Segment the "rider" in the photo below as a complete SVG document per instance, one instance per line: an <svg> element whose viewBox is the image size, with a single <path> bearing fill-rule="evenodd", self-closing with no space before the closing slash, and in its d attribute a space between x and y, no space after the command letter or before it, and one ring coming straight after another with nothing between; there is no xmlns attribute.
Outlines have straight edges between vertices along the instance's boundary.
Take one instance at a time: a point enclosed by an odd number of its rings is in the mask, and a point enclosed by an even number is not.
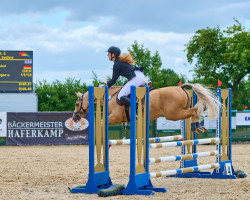
<svg viewBox="0 0 250 200"><path fill-rule="evenodd" d="M136 67L132 66L134 65L136 61L134 61L132 56L128 53L121 56L120 57L121 51L118 47L112 46L107 50L109 60L114 62L112 79L111 80L107 82L107 86L110 87L116 82L120 75L127 78L128 82L125 84L121 90L118 95L118 99L123 103L127 105L130 105L130 99L128 96L130 93L130 86L133 85L137 87L146 85L145 84L145 77L143 73L142 74L143 68L141 67Z"/></svg>

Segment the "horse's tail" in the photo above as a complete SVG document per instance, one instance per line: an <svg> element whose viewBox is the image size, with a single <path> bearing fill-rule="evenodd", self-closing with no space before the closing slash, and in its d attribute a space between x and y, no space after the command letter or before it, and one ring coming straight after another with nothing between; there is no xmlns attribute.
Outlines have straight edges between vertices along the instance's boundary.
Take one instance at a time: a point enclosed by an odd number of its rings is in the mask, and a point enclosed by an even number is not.
<svg viewBox="0 0 250 200"><path fill-rule="evenodd" d="M187 83L180 86L184 89L186 87L192 87L199 99L199 100L195 106L196 107L198 108L198 112L199 116L202 112L207 112L209 119L212 119L218 117L218 110L220 105L221 107L221 104L216 97L208 88L203 86L200 84L193 84Z"/></svg>

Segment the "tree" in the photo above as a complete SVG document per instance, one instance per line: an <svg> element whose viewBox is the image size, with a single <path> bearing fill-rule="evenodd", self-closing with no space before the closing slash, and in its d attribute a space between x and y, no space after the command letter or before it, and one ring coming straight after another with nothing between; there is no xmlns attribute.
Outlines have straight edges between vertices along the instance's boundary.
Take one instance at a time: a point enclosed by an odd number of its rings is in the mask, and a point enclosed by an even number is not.
<svg viewBox="0 0 250 200"><path fill-rule="evenodd" d="M152 81L155 88L159 88L162 83L161 79L159 78L160 74L160 69L162 64L160 56L158 51L156 51L152 57L150 50L146 48L145 49L143 44L141 45L136 41L135 41L128 50L132 56L133 56L136 62L136 66L140 66L144 67L144 74L149 77L150 80Z"/></svg>
<svg viewBox="0 0 250 200"><path fill-rule="evenodd" d="M92 73L92 80L93 78L92 83L94 87L97 87L102 84L101 80L97 78L99 77L97 75L93 70Z"/></svg>
<svg viewBox="0 0 250 200"><path fill-rule="evenodd" d="M161 87L176 86L177 86L181 79L183 84L184 83L186 82L186 78L185 76L181 74L182 75L178 75L178 74L173 71L175 70L169 69L162 69L161 71L161 75L163 83L162 83Z"/></svg>
<svg viewBox="0 0 250 200"><path fill-rule="evenodd" d="M247 80L245 80L245 79L240 82L237 97L233 98L233 104L237 109L238 110L244 110L245 106L247 106L249 110L250 106L250 91L249 93L250 89L250 74Z"/></svg>
<svg viewBox="0 0 250 200"><path fill-rule="evenodd" d="M42 81L39 81L35 86L35 91L38 95L38 111L73 111L75 106L74 103L75 102L77 98L75 94L75 92L81 92L83 93L87 91L87 85L79 80L76 80L71 78L67 78L64 84L57 80L53 81L50 85L46 80Z"/></svg>
<svg viewBox="0 0 250 200"><path fill-rule="evenodd" d="M144 74L149 77L153 84L153 88L157 88L169 86L176 86L182 78L183 82L185 82L185 76L176 74L172 69L164 69L166 68L161 69L162 63L160 55L158 51L156 51L152 57L151 52L148 48L145 48L143 44L141 45L136 41L135 41L128 50L134 58L136 62L136 66L140 66L144 67Z"/></svg>
<svg viewBox="0 0 250 200"><path fill-rule="evenodd" d="M243 81L245 76L250 73L250 32L243 27L237 20L234 21L237 23L223 31L218 26L212 29L208 27L205 29L201 29L197 31L186 46L187 59L190 64L195 62L194 73L195 71L194 79L203 79L204 83L208 85L216 87L218 78L223 82L222 87L227 87L232 88L233 93L233 97L236 98L239 90L239 86L241 81Z"/></svg>
<svg viewBox="0 0 250 200"><path fill-rule="evenodd" d="M224 71L226 76L232 76L232 80L229 83L229 87L231 87L235 96L237 96L237 93L239 88L238 87L240 83L246 75L250 73L250 30L246 31L246 29L236 20L235 20L237 24L236 24L224 31L224 32L229 36L225 38L226 44L227 47L225 51L224 58L225 65L223 68Z"/></svg>

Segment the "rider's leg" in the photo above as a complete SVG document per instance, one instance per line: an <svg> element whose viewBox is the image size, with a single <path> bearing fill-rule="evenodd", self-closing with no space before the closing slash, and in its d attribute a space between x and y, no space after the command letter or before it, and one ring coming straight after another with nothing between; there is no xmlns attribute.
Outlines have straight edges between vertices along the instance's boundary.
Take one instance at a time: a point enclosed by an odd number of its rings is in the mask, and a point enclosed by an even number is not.
<svg viewBox="0 0 250 200"><path fill-rule="evenodd" d="M136 77L133 78L125 84L121 90L118 95L118 99L121 100L121 97L124 96L128 96L130 93L130 87L133 85L137 87L142 86L145 84L145 77L142 72L138 71L135 71Z"/></svg>
<svg viewBox="0 0 250 200"><path fill-rule="evenodd" d="M130 106L130 98L127 96L122 96L121 98L120 96L120 101L125 104L129 106Z"/></svg>

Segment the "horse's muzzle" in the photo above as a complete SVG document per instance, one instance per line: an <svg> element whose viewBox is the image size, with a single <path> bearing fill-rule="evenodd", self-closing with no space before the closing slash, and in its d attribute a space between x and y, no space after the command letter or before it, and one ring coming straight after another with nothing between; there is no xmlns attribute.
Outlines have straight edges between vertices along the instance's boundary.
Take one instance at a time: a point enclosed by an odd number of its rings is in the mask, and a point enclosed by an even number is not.
<svg viewBox="0 0 250 200"><path fill-rule="evenodd" d="M78 114L74 113L72 117L73 121L76 122L80 120L81 118L82 117Z"/></svg>

